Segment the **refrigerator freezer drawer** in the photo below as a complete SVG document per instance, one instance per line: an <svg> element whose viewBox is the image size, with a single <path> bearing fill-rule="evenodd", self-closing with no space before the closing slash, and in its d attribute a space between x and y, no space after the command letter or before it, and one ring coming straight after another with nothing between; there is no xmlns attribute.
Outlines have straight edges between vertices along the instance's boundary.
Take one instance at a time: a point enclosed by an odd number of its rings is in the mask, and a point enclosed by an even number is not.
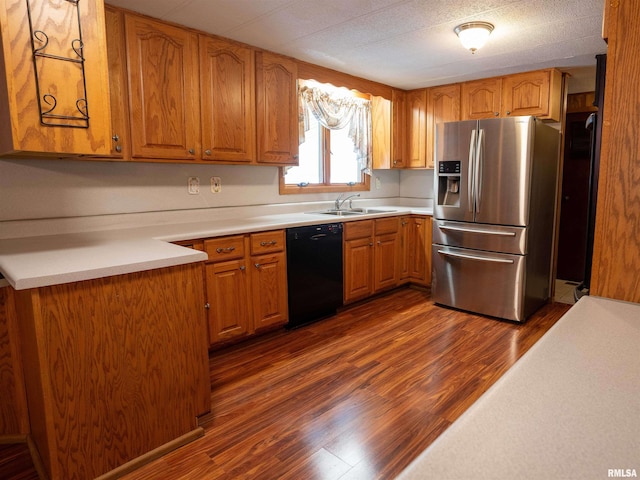
<svg viewBox="0 0 640 480"><path fill-rule="evenodd" d="M432 298L436 303L489 316L518 321L525 321L524 304L524 286L526 269L525 256L485 252L433 244L432 249L433 272L432 289Z"/></svg>
<svg viewBox="0 0 640 480"><path fill-rule="evenodd" d="M441 220L433 221L433 243L472 249L523 255L527 253L526 236L526 227L499 226L464 222L456 222Z"/></svg>

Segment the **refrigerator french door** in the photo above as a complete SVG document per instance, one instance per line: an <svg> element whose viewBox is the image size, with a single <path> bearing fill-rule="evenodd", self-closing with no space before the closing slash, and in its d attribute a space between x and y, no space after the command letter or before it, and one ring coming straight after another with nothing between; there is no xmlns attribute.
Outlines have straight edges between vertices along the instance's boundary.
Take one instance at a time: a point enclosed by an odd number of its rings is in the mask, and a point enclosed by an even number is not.
<svg viewBox="0 0 640 480"><path fill-rule="evenodd" d="M444 123L437 125L434 187L433 260L433 278L432 293L435 303L511 320L522 321L549 299L552 248L559 151L559 132L533 117L512 118Z"/></svg>

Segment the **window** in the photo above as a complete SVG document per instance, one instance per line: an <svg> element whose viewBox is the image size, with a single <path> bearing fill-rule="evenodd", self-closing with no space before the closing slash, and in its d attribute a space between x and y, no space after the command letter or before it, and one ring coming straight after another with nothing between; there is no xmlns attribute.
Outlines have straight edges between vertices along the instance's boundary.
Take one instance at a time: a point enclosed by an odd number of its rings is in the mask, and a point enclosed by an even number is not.
<svg viewBox="0 0 640 480"><path fill-rule="evenodd" d="M299 165L295 167L281 168L280 193L306 193L356 191L369 190L369 175L363 171L362 153L355 147L354 138L359 139L361 150L364 144L365 153L364 157L368 156L371 122L370 110L367 105L368 116L364 121L367 133L363 136L351 122L364 122L354 111L354 107L343 120L338 111L342 106L335 106L329 103L329 113L322 110L326 105L316 105L315 100L307 102L302 97L300 101L304 108L305 126L304 140L299 147ZM330 123L335 128L326 128L311 110L314 106L327 115L326 123ZM321 90L318 95L322 96L322 101L328 101L326 92ZM341 123L346 124L341 128L336 128ZM301 82L303 87L309 83ZM365 104L360 99L359 105ZM339 97L338 102L344 99Z"/></svg>

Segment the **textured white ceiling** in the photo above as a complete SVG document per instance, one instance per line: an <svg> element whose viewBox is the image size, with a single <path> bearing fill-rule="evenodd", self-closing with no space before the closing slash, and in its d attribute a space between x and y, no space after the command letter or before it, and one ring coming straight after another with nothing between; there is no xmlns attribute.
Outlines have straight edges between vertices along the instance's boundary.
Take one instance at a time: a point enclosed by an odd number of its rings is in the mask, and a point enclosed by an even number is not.
<svg viewBox="0 0 640 480"><path fill-rule="evenodd" d="M606 45L601 36L603 0L107 0L111 4L140 12L327 67L397 87L408 89L444 84L549 67L558 67L567 71L584 72L580 67L595 65L594 55L606 52ZM474 20L490 22L496 26L487 44L474 55L462 47L453 31L455 25Z"/></svg>

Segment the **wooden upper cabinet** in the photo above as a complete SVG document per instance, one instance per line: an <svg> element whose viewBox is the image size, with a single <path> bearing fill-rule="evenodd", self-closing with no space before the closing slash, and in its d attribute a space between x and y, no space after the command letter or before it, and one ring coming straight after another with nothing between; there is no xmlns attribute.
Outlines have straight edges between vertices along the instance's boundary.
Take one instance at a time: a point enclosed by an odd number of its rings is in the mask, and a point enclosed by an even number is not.
<svg viewBox="0 0 640 480"><path fill-rule="evenodd" d="M202 159L207 160L216 160L247 163L255 160L255 74L254 53L252 49L220 39L200 35L200 59L202 122Z"/></svg>
<svg viewBox="0 0 640 480"><path fill-rule="evenodd" d="M560 112L562 81L562 75L558 70L550 69L505 76L502 81L502 116L534 115L543 119L560 120Z"/></svg>
<svg viewBox="0 0 640 480"><path fill-rule="evenodd" d="M390 100L374 95L371 99L372 125L373 138L372 139L372 163L374 169L387 169L391 168L392 125L391 112L392 105Z"/></svg>
<svg viewBox="0 0 640 480"><path fill-rule="evenodd" d="M114 158L131 159L131 149L129 115L128 101L129 97L126 66L126 56L124 15L121 10L105 5L106 34L108 47L109 82L111 106L111 146L110 157Z"/></svg>
<svg viewBox="0 0 640 480"><path fill-rule="evenodd" d="M198 35L187 30L131 14L125 14L125 23L130 99L132 150L132 157L181 160L200 158L200 105L198 65Z"/></svg>
<svg viewBox="0 0 640 480"><path fill-rule="evenodd" d="M462 83L461 91L461 119L465 120L491 118L500 116L501 106L501 95L502 79L497 77Z"/></svg>
<svg viewBox="0 0 640 480"><path fill-rule="evenodd" d="M427 168L434 168L434 159L435 143L436 125L441 122L460 121L460 106L461 88L460 84L453 84L430 88L428 91L427 129L426 164Z"/></svg>
<svg viewBox="0 0 640 480"><path fill-rule="evenodd" d="M427 110L427 89L420 89L407 92L407 98L406 102L407 108L407 120L406 124L407 136L407 161L404 167L413 168L426 168L426 132Z"/></svg>
<svg viewBox="0 0 640 480"><path fill-rule="evenodd" d="M47 0L4 0L0 5L0 155L20 153L108 155L111 146L109 97L104 9L102 2L85 2L78 9L74 2L51 2ZM43 35L34 36L34 47L40 50L34 65L34 55L31 43L31 33L28 8L31 15L32 31L41 30L49 40L48 45L41 41ZM83 47L79 54L76 39L80 38L78 18L81 24ZM72 61L63 60L54 57L63 57ZM78 62L83 57L85 62Z"/></svg>
<svg viewBox="0 0 640 480"><path fill-rule="evenodd" d="M257 137L258 149L257 162L265 164L290 165L298 165L298 147L299 143L298 124L297 76L297 65L295 61L289 58L267 52L256 52L256 99Z"/></svg>
<svg viewBox="0 0 640 480"><path fill-rule="evenodd" d="M407 122L406 111L406 92L401 90L393 89L392 92L392 143L391 152L392 156L391 161L393 168L402 168L405 166L406 150L406 126Z"/></svg>

